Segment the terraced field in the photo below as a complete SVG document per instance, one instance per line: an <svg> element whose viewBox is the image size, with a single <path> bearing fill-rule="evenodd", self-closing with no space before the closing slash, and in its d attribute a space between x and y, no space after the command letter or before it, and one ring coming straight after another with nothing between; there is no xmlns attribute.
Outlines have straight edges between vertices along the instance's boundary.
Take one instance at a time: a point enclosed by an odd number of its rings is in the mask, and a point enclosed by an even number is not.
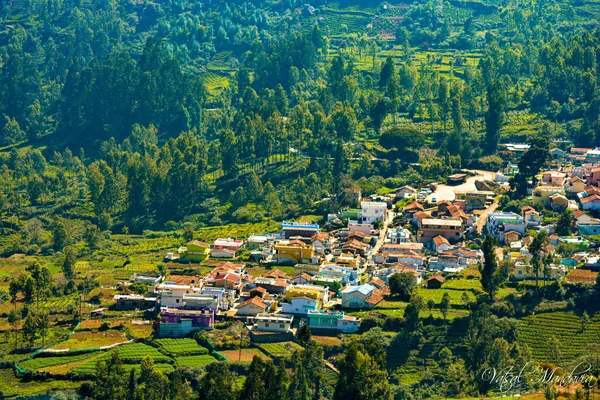
<svg viewBox="0 0 600 400"><path fill-rule="evenodd" d="M581 317L571 312L552 312L525 317L519 322L518 331L518 340L528 345L532 352L533 357L538 361L553 361L551 342L552 336L559 340L560 362L567 363L589 351L591 344L600 343L600 315L590 316L590 321L583 330Z"/></svg>
<svg viewBox="0 0 600 400"><path fill-rule="evenodd" d="M197 342L193 339L187 338L182 339L158 339L153 341L159 345L159 351L164 354L174 357L186 356L205 355L209 354L207 349L197 344Z"/></svg>
<svg viewBox="0 0 600 400"><path fill-rule="evenodd" d="M259 348L272 357L282 357L286 358L291 356L295 350L302 350L301 346L293 342L283 342L279 343L270 343L260 344Z"/></svg>
<svg viewBox="0 0 600 400"><path fill-rule="evenodd" d="M203 367L213 362L217 361L215 358L207 354L203 355L185 356L175 358L176 364L181 367L187 367L198 368Z"/></svg>

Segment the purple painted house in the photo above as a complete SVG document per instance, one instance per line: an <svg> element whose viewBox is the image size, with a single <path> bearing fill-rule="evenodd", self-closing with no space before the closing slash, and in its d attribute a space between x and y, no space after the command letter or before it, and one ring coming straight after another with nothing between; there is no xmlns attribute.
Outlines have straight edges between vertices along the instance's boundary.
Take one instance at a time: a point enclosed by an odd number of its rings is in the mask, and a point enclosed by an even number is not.
<svg viewBox="0 0 600 400"><path fill-rule="evenodd" d="M158 333L160 337L182 337L186 336L191 332L207 329L211 329L214 325L216 311L211 309L197 310L191 310L179 309L168 307L161 307L160 320L158 328Z"/></svg>

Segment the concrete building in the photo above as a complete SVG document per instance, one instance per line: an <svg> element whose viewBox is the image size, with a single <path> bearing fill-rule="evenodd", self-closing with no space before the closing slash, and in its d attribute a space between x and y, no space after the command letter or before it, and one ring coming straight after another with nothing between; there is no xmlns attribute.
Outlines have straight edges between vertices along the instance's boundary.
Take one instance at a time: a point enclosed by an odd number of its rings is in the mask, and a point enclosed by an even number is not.
<svg viewBox="0 0 600 400"><path fill-rule="evenodd" d="M160 320L158 327L158 335L161 337L186 337L190 332L213 328L215 319L215 310L187 310L175 309L168 307L161 307Z"/></svg>
<svg viewBox="0 0 600 400"><path fill-rule="evenodd" d="M359 330L360 318L345 315L344 312L338 311L312 311L308 312L309 326L312 329L321 329L334 330L345 333L354 333Z"/></svg>
<svg viewBox="0 0 600 400"><path fill-rule="evenodd" d="M362 211L361 213L362 223L373 224L378 221L383 221L386 215L387 208L387 204L383 202L362 202L361 205Z"/></svg>

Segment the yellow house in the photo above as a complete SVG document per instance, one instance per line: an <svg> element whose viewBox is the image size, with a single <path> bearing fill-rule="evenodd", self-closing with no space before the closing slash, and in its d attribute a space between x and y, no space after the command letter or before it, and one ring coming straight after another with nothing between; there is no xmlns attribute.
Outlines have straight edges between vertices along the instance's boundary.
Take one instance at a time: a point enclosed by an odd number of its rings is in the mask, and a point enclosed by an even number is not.
<svg viewBox="0 0 600 400"><path fill-rule="evenodd" d="M209 256L210 249L210 245L199 241L193 240L195 241L188 242L186 246L179 248L180 259L182 260L201 261L206 260Z"/></svg>
<svg viewBox="0 0 600 400"><path fill-rule="evenodd" d="M328 301L329 295L329 288L325 286L306 284L302 284L296 285L289 286L287 290L285 295L288 302L290 302L292 298L299 297L306 297L317 300L318 304L318 308L320 308L324 302Z"/></svg>
<svg viewBox="0 0 600 400"><path fill-rule="evenodd" d="M552 202L550 196L554 194L565 195L565 191L563 186L556 186L540 185L534 189L532 198L533 202L533 206L537 208L552 208Z"/></svg>
<svg viewBox="0 0 600 400"><path fill-rule="evenodd" d="M288 262L297 263L310 262L313 256L313 248L312 244L307 244L298 240L282 240L275 245L276 255L273 257L277 259L278 263L284 263Z"/></svg>

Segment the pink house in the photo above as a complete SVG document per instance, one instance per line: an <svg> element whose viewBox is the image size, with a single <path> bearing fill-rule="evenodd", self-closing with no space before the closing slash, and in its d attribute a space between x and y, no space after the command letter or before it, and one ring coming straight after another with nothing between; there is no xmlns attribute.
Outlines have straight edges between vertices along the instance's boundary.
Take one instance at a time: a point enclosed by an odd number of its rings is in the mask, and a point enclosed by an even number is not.
<svg viewBox="0 0 600 400"><path fill-rule="evenodd" d="M241 249L244 244L244 240L238 240L230 238L219 238L215 240L212 246L212 249L215 250L219 249L220 250L224 249L233 251L237 251Z"/></svg>

